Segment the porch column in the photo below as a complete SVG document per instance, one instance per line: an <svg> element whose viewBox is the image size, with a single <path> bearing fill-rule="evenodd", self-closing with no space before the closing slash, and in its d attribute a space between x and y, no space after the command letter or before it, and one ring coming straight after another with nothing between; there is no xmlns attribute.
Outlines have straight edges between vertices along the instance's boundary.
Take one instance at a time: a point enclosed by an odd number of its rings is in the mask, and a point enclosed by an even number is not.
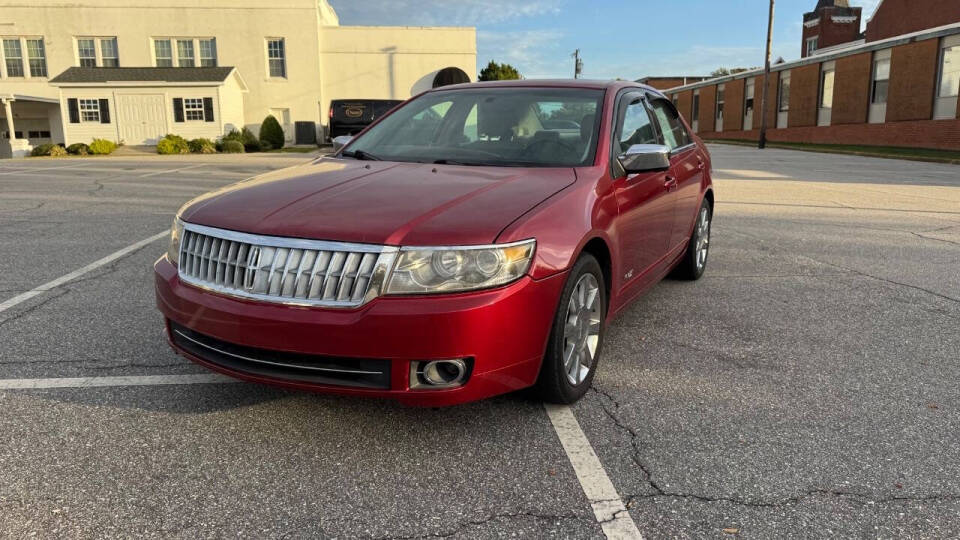
<svg viewBox="0 0 960 540"><path fill-rule="evenodd" d="M13 100L9 98L2 99L10 141L15 140L15 133L13 120L12 103Z"/></svg>

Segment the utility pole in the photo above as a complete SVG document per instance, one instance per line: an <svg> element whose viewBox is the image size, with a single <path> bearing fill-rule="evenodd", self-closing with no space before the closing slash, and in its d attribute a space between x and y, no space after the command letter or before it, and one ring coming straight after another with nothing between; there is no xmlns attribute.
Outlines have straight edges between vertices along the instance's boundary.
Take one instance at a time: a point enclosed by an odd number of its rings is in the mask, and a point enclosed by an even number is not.
<svg viewBox="0 0 960 540"><path fill-rule="evenodd" d="M775 0L770 0L769 11L767 40L766 44L765 63L763 82L761 108L761 122L758 147L760 149L764 149L766 145L767 116L767 112L769 108L767 100L768 96L769 79L771 66L771 50L774 15L774 6Z"/></svg>
<svg viewBox="0 0 960 540"><path fill-rule="evenodd" d="M579 55L579 49L576 49L572 56L575 60L574 79L578 79L582 73L583 64L582 60Z"/></svg>

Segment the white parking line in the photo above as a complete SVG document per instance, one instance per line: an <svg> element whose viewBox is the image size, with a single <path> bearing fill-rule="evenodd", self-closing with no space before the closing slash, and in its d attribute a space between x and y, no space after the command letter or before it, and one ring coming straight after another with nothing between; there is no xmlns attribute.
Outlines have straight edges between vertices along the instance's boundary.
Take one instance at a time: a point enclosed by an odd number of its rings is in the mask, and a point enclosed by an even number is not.
<svg viewBox="0 0 960 540"><path fill-rule="evenodd" d="M141 376L120 376L98 377L27 379L0 379L0 390L8 389L78 388L124 386L175 385L221 383L236 383L241 381L214 373L207 373L203 374L171 375Z"/></svg>
<svg viewBox="0 0 960 540"><path fill-rule="evenodd" d="M156 171L137 176L139 178L144 178L162 174L171 173L192 169L199 168L208 165L207 163L200 163L202 164L193 165L179 168Z"/></svg>
<svg viewBox="0 0 960 540"><path fill-rule="evenodd" d="M1 175L9 175L13 174L40 171L63 169L79 168L84 167L88 163L81 163L79 164L68 165L53 167L23 167L13 170L4 169L0 174Z"/></svg>
<svg viewBox="0 0 960 540"><path fill-rule="evenodd" d="M147 245L168 235L170 231L163 231L124 248L74 271L0 303L0 313L21 303L65 284L89 272L112 262Z"/></svg>
<svg viewBox="0 0 960 540"><path fill-rule="evenodd" d="M545 405L549 417L556 433L572 465L583 490L593 509L596 518L607 538L612 539L643 539L635 524L576 419L570 407L565 405Z"/></svg>

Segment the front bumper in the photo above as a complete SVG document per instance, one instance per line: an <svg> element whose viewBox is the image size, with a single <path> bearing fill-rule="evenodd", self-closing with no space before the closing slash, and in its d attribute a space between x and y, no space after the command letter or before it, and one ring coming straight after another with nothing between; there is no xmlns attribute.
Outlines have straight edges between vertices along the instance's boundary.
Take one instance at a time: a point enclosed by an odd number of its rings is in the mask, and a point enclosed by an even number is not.
<svg viewBox="0 0 960 540"><path fill-rule="evenodd" d="M508 286L494 290L435 296L405 297L380 297L361 307L349 310L291 306L251 301L211 293L180 282L175 267L163 256L155 265L157 303L166 320L168 340L171 335L171 323L233 345L287 353L336 357L340 363L356 359L358 364L370 359L389 360L389 383L386 388L371 389L310 382L237 370L169 342L176 352L209 369L250 381L312 391L393 398L412 405L439 406L468 402L531 386L536 380L558 300L566 275L561 273L539 281L525 277ZM472 358L472 372L466 383L459 388L436 390L410 388L410 361Z"/></svg>

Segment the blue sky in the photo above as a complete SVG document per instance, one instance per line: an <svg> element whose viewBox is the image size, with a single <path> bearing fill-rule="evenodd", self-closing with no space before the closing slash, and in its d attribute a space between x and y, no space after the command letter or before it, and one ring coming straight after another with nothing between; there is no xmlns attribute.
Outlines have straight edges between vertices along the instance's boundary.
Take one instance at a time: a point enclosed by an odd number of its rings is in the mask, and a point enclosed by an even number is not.
<svg viewBox="0 0 960 540"><path fill-rule="evenodd" d="M584 78L617 78L632 79L653 75L706 75L717 67L749 67L762 65L766 32L767 0L431 0L329 0L344 25L378 25L473 26L477 28L477 63L483 67L490 59L514 64L526 78L572 77L572 52L579 47L584 61ZM800 57L802 14L816 6L816 0L777 0L772 57L781 56L788 60ZM880 0L851 0L851 4L864 7L864 22Z"/></svg>

